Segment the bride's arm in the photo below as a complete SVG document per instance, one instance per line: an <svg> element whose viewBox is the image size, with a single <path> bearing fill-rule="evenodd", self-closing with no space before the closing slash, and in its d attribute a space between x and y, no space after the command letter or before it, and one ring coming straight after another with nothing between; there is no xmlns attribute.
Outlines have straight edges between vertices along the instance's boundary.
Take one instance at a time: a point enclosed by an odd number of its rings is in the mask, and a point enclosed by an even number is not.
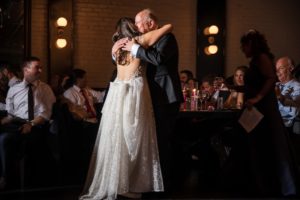
<svg viewBox="0 0 300 200"><path fill-rule="evenodd" d="M138 43L142 46L146 48L152 45L156 42L164 35L172 31L173 27L171 24L166 24L160 28L149 32L135 38Z"/></svg>

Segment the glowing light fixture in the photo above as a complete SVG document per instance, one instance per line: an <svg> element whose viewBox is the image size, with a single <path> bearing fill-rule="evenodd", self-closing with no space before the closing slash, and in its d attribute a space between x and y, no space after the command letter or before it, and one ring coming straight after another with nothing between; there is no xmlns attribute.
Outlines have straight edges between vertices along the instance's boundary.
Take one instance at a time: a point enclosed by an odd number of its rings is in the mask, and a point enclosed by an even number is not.
<svg viewBox="0 0 300 200"><path fill-rule="evenodd" d="M59 17L56 21L56 25L59 27L66 27L68 23L67 19L63 17Z"/></svg>
<svg viewBox="0 0 300 200"><path fill-rule="evenodd" d="M56 40L56 47L60 49L65 48L67 45L67 40L66 39L62 39L60 38Z"/></svg>
<svg viewBox="0 0 300 200"><path fill-rule="evenodd" d="M207 47L205 47L204 51L206 55L210 55L215 54L218 52L218 46L216 45L210 45Z"/></svg>
<svg viewBox="0 0 300 200"><path fill-rule="evenodd" d="M215 25L213 25L209 27L209 33L212 34L218 34L219 30L219 28Z"/></svg>
<svg viewBox="0 0 300 200"><path fill-rule="evenodd" d="M212 25L210 26L205 28L203 32L205 36L206 35L213 35L218 34L219 30L218 26L214 25Z"/></svg>

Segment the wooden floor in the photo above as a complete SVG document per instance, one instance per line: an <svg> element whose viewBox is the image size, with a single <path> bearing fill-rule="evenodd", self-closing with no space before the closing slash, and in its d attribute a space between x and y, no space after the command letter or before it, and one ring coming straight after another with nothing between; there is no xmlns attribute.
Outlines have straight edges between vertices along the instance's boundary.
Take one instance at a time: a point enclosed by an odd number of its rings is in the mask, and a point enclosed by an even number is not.
<svg viewBox="0 0 300 200"><path fill-rule="evenodd" d="M202 170L202 166L197 161L191 160L191 162L187 163L188 167L186 171L182 171L181 177L179 176L173 185L173 190L167 193L151 193L143 194L142 199L221 199L262 199L262 197L257 196L246 193L238 188L234 189L227 187L230 183L222 182L219 177L215 176ZM62 186L42 187L27 188L23 191L16 189L12 189L0 192L0 199L3 200L68 200L74 200L78 199L82 190L82 185L66 185ZM267 199L279 199L281 198L273 198Z"/></svg>
<svg viewBox="0 0 300 200"><path fill-rule="evenodd" d="M199 159L192 159L192 155L184 149L174 154L181 158L175 162L176 164L172 165L176 172L172 184L172 190L165 193L151 193L143 194L142 199L229 199L282 199L277 197L262 197L252 192L247 182L243 181L246 174L241 171L242 167L235 166L229 159L225 160L223 158L224 151L220 151L216 141L213 149L207 146L199 146L202 153L197 155ZM83 186L85 173L88 165L84 166L78 166L81 162L76 161L60 173L54 171L52 166L46 165L50 168L46 172L52 172L53 174L48 173L47 178L42 177L42 181L39 180L40 176L36 177L29 177L29 179L35 180L37 184L27 185L23 191L19 189L18 183L11 187L4 190L0 191L0 200L76 200L80 196ZM60 174L60 177L65 177L64 181L60 178L59 181L49 181L54 174ZM74 166L77 166L81 171L77 170ZM179 154L184 151L184 155ZM300 145L300 136L298 143ZM299 145L297 151L300 151ZM281 198L285 200L290 198ZM299 197L292 199L300 199Z"/></svg>

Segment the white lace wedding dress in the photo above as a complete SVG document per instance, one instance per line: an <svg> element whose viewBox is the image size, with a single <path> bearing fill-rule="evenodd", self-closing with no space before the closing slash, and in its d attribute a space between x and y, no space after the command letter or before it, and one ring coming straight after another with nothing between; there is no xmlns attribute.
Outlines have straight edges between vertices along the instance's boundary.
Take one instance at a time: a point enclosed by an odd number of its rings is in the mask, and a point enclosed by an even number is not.
<svg viewBox="0 0 300 200"><path fill-rule="evenodd" d="M88 174L83 195L79 198L83 200L115 199L117 194L132 193L139 193L155 191L163 191L163 182L160 165L157 145L155 123L151 100L147 83L145 76L145 68L140 68L135 73L130 80L123 81L118 79L110 83L110 87L102 112L102 117L90 164L90 168Z"/></svg>

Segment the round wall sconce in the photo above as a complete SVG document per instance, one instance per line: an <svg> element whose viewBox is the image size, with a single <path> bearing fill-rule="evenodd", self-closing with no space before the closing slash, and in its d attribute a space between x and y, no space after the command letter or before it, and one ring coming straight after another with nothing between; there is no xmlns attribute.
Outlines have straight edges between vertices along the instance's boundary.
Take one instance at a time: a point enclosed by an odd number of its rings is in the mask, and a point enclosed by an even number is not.
<svg viewBox="0 0 300 200"><path fill-rule="evenodd" d="M213 35L218 34L219 30L218 26L214 25L212 25L210 26L205 28L203 32L205 36L206 35Z"/></svg>
<svg viewBox="0 0 300 200"><path fill-rule="evenodd" d="M218 52L218 46L216 45L210 45L207 47L205 47L204 51L206 55L210 55L215 54Z"/></svg>
<svg viewBox="0 0 300 200"><path fill-rule="evenodd" d="M65 39L60 38L56 40L56 47L60 49L65 48L67 45L67 40Z"/></svg>
<svg viewBox="0 0 300 200"><path fill-rule="evenodd" d="M59 27L66 27L68 23L67 19L63 17L59 17L56 21L56 26Z"/></svg>

